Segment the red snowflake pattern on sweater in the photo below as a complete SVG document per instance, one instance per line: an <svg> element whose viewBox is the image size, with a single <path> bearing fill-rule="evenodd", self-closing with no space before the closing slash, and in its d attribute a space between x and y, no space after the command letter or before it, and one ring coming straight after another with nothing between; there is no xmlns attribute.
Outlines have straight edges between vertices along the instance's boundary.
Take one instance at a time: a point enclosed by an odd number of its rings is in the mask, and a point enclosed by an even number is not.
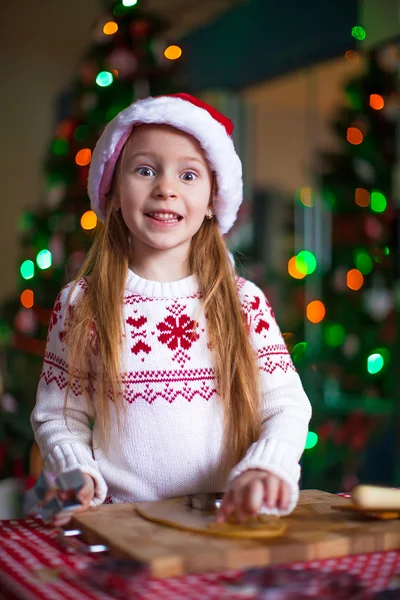
<svg viewBox="0 0 400 600"><path fill-rule="evenodd" d="M176 301L166 309L172 314L165 317L164 321L158 323L156 327L160 334L157 339L171 350L176 351L171 358L177 362L182 368L190 358L188 351L191 347L193 343L199 340L200 336L196 330L200 325L184 313L186 306L182 306Z"/></svg>

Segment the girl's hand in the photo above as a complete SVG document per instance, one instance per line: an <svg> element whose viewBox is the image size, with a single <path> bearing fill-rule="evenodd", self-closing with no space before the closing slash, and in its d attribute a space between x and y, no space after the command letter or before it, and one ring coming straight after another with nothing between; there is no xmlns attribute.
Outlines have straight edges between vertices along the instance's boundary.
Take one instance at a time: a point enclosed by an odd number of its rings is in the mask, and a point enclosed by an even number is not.
<svg viewBox="0 0 400 600"><path fill-rule="evenodd" d="M79 491L76 496L81 501L82 506L74 510L57 513L48 524L57 528L62 527L70 521L75 511L76 512L83 512L89 507L90 503L94 496L95 485L93 478L89 475L83 472L83 476L85 483ZM62 502L70 498L70 493L54 490L49 490L46 495L42 504L45 504L57 495Z"/></svg>
<svg viewBox="0 0 400 600"><path fill-rule="evenodd" d="M290 499L290 488L288 484L275 475L267 471L255 469L249 469L234 479L224 496L221 506L217 513L216 521L220 523L225 522L229 516L235 516L239 522L244 522L257 514L262 506L284 510L288 508Z"/></svg>

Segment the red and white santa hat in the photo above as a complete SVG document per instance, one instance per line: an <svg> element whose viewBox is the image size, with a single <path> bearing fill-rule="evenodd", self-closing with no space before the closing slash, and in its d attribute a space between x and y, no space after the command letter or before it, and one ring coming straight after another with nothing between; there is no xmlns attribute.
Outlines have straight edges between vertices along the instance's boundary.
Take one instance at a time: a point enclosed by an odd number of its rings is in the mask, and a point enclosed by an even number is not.
<svg viewBox="0 0 400 600"><path fill-rule="evenodd" d="M212 169L216 174L218 189L214 207L218 224L222 234L227 233L232 226L243 198L242 166L232 140L233 122L211 106L188 94L182 94L143 98L135 102L119 113L105 128L94 149L89 173L88 190L92 208L100 220L104 222L107 197L111 184L116 162L135 125L144 124L166 124L188 133L198 140Z"/></svg>

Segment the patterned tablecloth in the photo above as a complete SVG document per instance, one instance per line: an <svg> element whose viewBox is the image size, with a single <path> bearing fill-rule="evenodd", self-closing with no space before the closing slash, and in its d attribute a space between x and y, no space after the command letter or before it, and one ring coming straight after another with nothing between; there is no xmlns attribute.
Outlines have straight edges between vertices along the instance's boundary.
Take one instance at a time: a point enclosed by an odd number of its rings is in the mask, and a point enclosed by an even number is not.
<svg viewBox="0 0 400 600"><path fill-rule="evenodd" d="M133 586L134 592L127 593L126 589L122 590L119 597L140 600L189 600L235 598L274 600L300 600L304 598L328 598L332 600L365 599L400 600L400 550L351 556L334 559L292 564L284 569L266 569L275 576L276 572L280 572L280 582L274 586L268 585L268 591L259 586L260 570L244 573L236 571L212 573L160 580L149 579L144 573L138 575ZM109 589L106 594L104 584L104 572L95 569L96 561L105 560L98 555L86 555L75 549L68 549L62 545L58 531L44 526L40 520L32 519L0 521L0 598L59 600L103 600L118 597L115 582L108 581ZM91 580L97 582L98 588Z"/></svg>

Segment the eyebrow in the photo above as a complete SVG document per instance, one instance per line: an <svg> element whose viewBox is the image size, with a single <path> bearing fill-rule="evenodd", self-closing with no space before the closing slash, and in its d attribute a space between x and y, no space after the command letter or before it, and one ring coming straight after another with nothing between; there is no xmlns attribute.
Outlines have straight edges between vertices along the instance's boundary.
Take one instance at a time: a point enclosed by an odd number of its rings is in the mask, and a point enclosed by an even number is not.
<svg viewBox="0 0 400 600"><path fill-rule="evenodd" d="M127 161L131 161L140 157L154 158L157 156L153 153L149 152L138 152L136 153L131 155L127 157ZM200 158L192 156L182 156L178 158L180 159L179 160L190 162L196 162L203 166L207 166L206 165L205 161Z"/></svg>

